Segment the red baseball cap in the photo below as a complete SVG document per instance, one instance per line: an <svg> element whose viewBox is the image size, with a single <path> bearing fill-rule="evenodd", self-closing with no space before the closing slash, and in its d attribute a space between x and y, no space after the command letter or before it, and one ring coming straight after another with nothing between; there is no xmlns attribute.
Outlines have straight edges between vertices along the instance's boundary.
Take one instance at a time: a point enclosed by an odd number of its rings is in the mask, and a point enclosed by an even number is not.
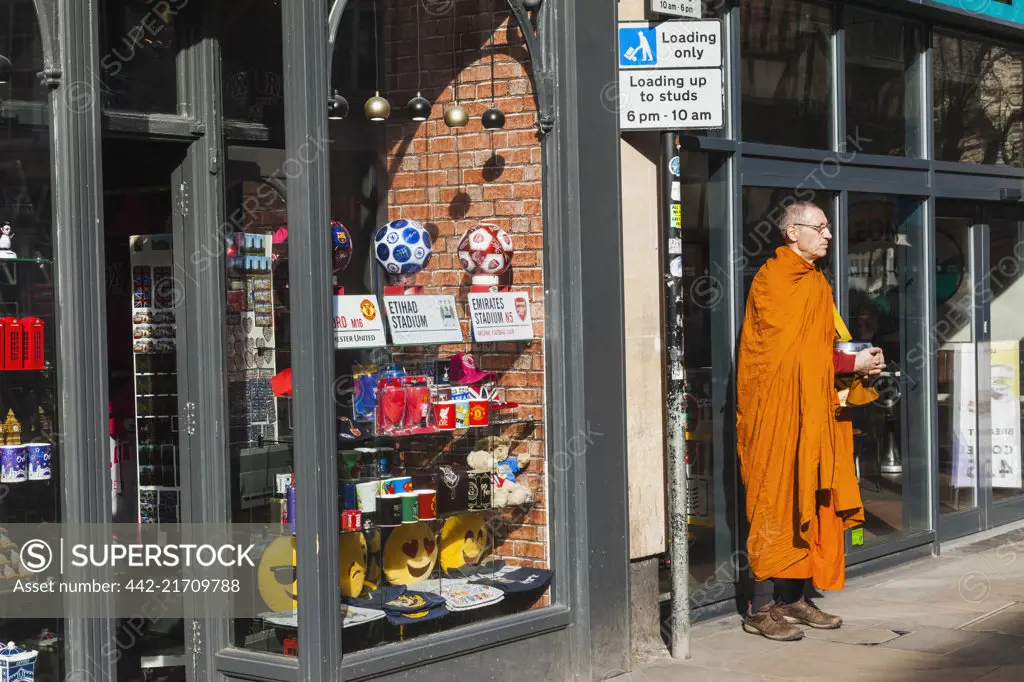
<svg viewBox="0 0 1024 682"><path fill-rule="evenodd" d="M475 361L471 355L462 353L450 356L449 380L453 384L471 385L485 381L495 381L496 377L495 373L482 371L476 368Z"/></svg>

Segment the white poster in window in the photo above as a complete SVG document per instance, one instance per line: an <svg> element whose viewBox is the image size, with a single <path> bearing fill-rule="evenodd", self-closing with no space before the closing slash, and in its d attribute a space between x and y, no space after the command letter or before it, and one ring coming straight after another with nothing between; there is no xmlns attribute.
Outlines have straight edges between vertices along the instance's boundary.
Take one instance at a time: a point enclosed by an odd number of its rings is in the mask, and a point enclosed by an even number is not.
<svg viewBox="0 0 1024 682"><path fill-rule="evenodd" d="M368 295L340 295L334 297L334 344L336 349L347 349L381 347L386 345L383 317L376 296Z"/></svg>
<svg viewBox="0 0 1024 682"><path fill-rule="evenodd" d="M469 293L469 306L474 340L478 342L505 341L528 341L534 338L530 303L528 294L524 292L495 292L491 293Z"/></svg>
<svg viewBox="0 0 1024 682"><path fill-rule="evenodd" d="M953 488L975 488L977 483L977 434L976 389L974 345L965 343L953 344L954 358L954 374L953 391L951 398L953 405L953 453L952 484Z"/></svg>
<svg viewBox="0 0 1024 682"><path fill-rule="evenodd" d="M451 343L460 343L464 341L461 325L458 318L454 295L400 295L383 297L393 345L429 345Z"/></svg>
<svg viewBox="0 0 1024 682"><path fill-rule="evenodd" d="M1022 487L1021 465L1020 406L1020 378L1019 374L1020 354L1018 341L991 341L991 368L992 488L1018 489Z"/></svg>

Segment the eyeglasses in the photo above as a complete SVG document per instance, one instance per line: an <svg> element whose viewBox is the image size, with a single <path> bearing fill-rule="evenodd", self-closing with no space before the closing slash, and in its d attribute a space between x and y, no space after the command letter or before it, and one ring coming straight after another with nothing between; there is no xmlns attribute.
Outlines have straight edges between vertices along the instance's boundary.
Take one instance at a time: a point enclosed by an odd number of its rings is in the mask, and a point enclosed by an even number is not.
<svg viewBox="0 0 1024 682"><path fill-rule="evenodd" d="M800 226L807 227L816 231L819 235L827 230L831 231L832 226L828 223L817 225L808 224L800 223L791 223L795 226Z"/></svg>

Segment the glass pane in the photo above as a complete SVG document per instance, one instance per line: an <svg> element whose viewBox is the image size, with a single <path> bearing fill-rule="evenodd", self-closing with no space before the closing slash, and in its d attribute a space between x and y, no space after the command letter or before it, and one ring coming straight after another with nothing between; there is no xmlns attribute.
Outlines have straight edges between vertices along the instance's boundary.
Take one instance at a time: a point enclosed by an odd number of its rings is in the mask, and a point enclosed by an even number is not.
<svg viewBox="0 0 1024 682"><path fill-rule="evenodd" d="M768 0L743 0L741 4L741 51L742 137L744 141L813 148L828 148L830 144L830 60L831 12L828 6L797 0L787 0L781 3Z"/></svg>
<svg viewBox="0 0 1024 682"><path fill-rule="evenodd" d="M912 369L913 329L921 320L915 315L920 308L909 301L911 283L920 279L920 265L912 248L921 246L921 216L919 200L880 195L850 194L848 243L849 307L848 327L854 340L868 342L884 351L887 367L872 383L880 397L867 405L850 408L849 413L854 429L854 455L866 517L864 528L865 543L901 531L927 529L926 499L915 499L915 477L925 477L928 459L910 460L924 453L908 427L912 408L909 397Z"/></svg>
<svg viewBox="0 0 1024 682"><path fill-rule="evenodd" d="M42 65L40 38L33 2L0 0L0 54L10 61L9 82L0 86L5 115L0 118L0 332L5 340L0 358L0 445L3 449L3 473L0 477L0 543L0 573L9 587L14 579L42 580L26 570L19 556L20 549L29 538L3 528L17 524L54 523L62 522L61 423L57 408L56 340L57 336L53 282L53 228L49 112L46 91L36 86ZM38 652L34 679L44 682L64 680L64 620L25 617L16 619L0 618L3 643L11 641L25 650ZM35 100L36 106L19 110L20 101ZM15 345L6 342L13 334L19 338Z"/></svg>
<svg viewBox="0 0 1024 682"><path fill-rule="evenodd" d="M531 130L535 120L529 96L530 78L507 77L494 84L497 106L506 108L506 128L486 135L444 129L437 105L430 121L411 128L399 108L415 95L417 30L422 30L424 96L437 100L447 96L450 71L427 70L432 63L443 70L454 46L459 64L491 64L481 55L494 30L494 57L499 78L522 47L518 33L507 29L508 12L495 12L494 24L482 34L463 31L453 47L450 23L431 21L425 4L420 25L381 13L377 20L389 54L378 65L369 46L374 44L373 3L353 3L340 30L348 56L337 58L333 84L354 108L346 120L331 121L331 225L315 226L334 255L333 279L322 284L335 294L335 349L341 550L341 591L346 611L342 644L345 655L550 604L550 555L544 421L543 258L539 156ZM461 103L476 116L491 104L490 68L473 68L460 73ZM359 109L377 72L394 109L395 127L370 124ZM551 466L570 466L594 435L581 432L561 448ZM386 616L370 625L357 619L361 608L387 609ZM460 264L459 248L466 233L464 261L475 271L475 283ZM411 618L394 611L404 602L415 608ZM473 308L469 300L474 295L485 297Z"/></svg>
<svg viewBox="0 0 1024 682"><path fill-rule="evenodd" d="M947 161L1017 166L1024 164L1024 119L1021 115L1022 85L1021 72L1023 67L1024 53L994 44L935 33L933 41L935 159Z"/></svg>
<svg viewBox="0 0 1024 682"><path fill-rule="evenodd" d="M1023 462L1021 450L1021 380L1022 344L1024 340L1024 318L1020 313L1024 305L1022 270L1024 266L1024 213L1016 209L1009 209L1013 216L990 219L992 262L989 279L992 292L990 315L992 326L991 357L992 484L994 501L1024 494L1021 477Z"/></svg>
<svg viewBox="0 0 1024 682"><path fill-rule="evenodd" d="M267 125L273 131L279 146L284 146L283 134L284 114L282 19L281 2L267 2L263 0L225 0L221 5L221 34L224 116L228 118Z"/></svg>
<svg viewBox="0 0 1024 682"><path fill-rule="evenodd" d="M939 417L938 438L940 511L945 513L974 508L977 504L977 391L975 371L975 346L972 340L971 318L973 305L972 276L970 269L970 227L975 221L975 205L939 200L936 212L936 271L937 323L933 331L938 345L938 397Z"/></svg>
<svg viewBox="0 0 1024 682"><path fill-rule="evenodd" d="M917 157L921 154L920 144L921 112L919 93L920 70L918 66L921 49L921 27L879 14L849 8L844 16L846 58L847 148L874 154Z"/></svg>
<svg viewBox="0 0 1024 682"><path fill-rule="evenodd" d="M43 71L43 55L40 35L37 27L34 3L30 0L1 0L0 5L0 69L6 69L6 84L0 84L0 99L7 99L33 101L46 101L47 93L38 74Z"/></svg>
<svg viewBox="0 0 1024 682"><path fill-rule="evenodd" d="M169 0L165 2L139 2L135 0L101 0L100 41L100 60L102 91L99 99L104 108L147 112L178 113L176 58L178 47L178 35L183 20L180 15L189 0Z"/></svg>
<svg viewBox="0 0 1024 682"><path fill-rule="evenodd" d="M691 598L698 602L712 601L723 584L733 580L732 534L729 524L734 499L731 484L715 462L716 432L713 411L713 398L727 391L731 378L715 371L712 324L721 322L728 313L724 300L725 286L721 271L713 266L711 241L712 207L711 193L722 191L714 186L725 159L717 155L682 151L678 148L678 189L673 186L669 203L669 239L681 239L682 254L674 259L672 269L681 274L683 345L685 364L685 386L687 483L691 502L688 516ZM670 590L669 571L663 572L663 592ZM666 160L666 173L676 165ZM725 448L727 459L732 450Z"/></svg>
<svg viewBox="0 0 1024 682"><path fill-rule="evenodd" d="M742 252L738 254L739 267L743 274L744 299L758 270L774 254L777 248L784 245L779 223L786 207L797 200L792 190L755 187L744 187L742 196L744 229ZM810 201L823 210L831 225L835 223L833 203L834 193L821 191L815 192L803 189L804 200ZM817 262L828 280L833 284L832 256L833 250L830 243L828 254Z"/></svg>

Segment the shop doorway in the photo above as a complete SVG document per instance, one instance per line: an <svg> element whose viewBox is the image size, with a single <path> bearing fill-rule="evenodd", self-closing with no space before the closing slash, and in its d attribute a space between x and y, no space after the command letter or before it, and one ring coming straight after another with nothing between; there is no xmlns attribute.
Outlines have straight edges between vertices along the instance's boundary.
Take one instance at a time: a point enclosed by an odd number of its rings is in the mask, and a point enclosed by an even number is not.
<svg viewBox="0 0 1024 682"><path fill-rule="evenodd" d="M1024 318L1019 314L1024 302L1024 207L1010 204L939 200L936 213L936 334L938 381L938 490L940 539L956 537L993 527L1024 516L1024 485L1022 481L1021 386L1022 350L1024 346Z"/></svg>
<svg viewBox="0 0 1024 682"><path fill-rule="evenodd" d="M174 524L186 520L187 507L184 496L189 446L186 425L187 392L184 383L187 349L184 333L186 301L184 294L182 236L188 228L183 201L182 165L188 148L185 144L134 139L105 138L103 143L104 215L107 293L108 387L110 417L112 521L116 524ZM117 619L114 632L118 682L184 681L186 677L184 619L178 618Z"/></svg>

